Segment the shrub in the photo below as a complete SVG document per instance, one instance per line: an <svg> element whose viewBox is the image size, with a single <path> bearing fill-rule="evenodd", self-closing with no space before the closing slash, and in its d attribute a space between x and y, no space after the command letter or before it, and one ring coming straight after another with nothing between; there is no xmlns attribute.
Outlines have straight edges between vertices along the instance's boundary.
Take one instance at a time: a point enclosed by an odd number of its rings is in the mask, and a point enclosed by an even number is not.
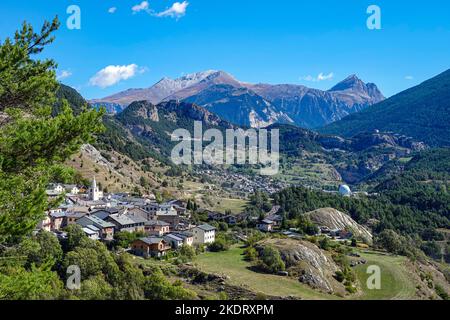
<svg viewBox="0 0 450 320"><path fill-rule="evenodd" d="M225 251L229 249L229 243L223 238L219 238L217 239L216 239L214 243L213 243L208 247L210 251L215 252Z"/></svg>
<svg viewBox="0 0 450 320"><path fill-rule="evenodd" d="M188 260L192 260L195 257L196 253L195 249L191 246L183 245L179 250L180 257L184 260L184 259Z"/></svg>
<svg viewBox="0 0 450 320"><path fill-rule="evenodd" d="M325 250L329 250L330 248L330 242L328 238L326 237L322 238L319 242L319 245L321 249Z"/></svg>
<svg viewBox="0 0 450 320"><path fill-rule="evenodd" d="M258 254L255 248L253 247L249 247L244 250L244 252L245 260L250 261L255 261L257 259L258 255Z"/></svg>
<svg viewBox="0 0 450 320"><path fill-rule="evenodd" d="M426 255L434 259L441 259L442 257L441 249L439 245L434 241L430 241L432 242L424 242L426 243L422 244L421 249Z"/></svg>
<svg viewBox="0 0 450 320"><path fill-rule="evenodd" d="M441 286L437 284L436 283L435 288L436 294L444 300L450 300L450 296L449 295L442 286Z"/></svg>
<svg viewBox="0 0 450 320"><path fill-rule="evenodd" d="M345 280L345 276L343 272L341 271L336 271L335 276L334 276L337 281L341 283Z"/></svg>
<svg viewBox="0 0 450 320"><path fill-rule="evenodd" d="M270 246L266 246L259 255L259 259L257 263L257 267L262 270L266 272L274 274L281 271L284 271L286 267L284 261L283 261L279 252L277 249Z"/></svg>

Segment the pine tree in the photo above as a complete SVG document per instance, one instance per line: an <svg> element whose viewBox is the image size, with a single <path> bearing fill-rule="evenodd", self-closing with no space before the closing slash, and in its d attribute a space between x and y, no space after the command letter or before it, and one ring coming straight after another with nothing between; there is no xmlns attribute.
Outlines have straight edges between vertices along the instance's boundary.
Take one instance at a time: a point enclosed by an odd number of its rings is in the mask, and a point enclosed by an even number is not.
<svg viewBox="0 0 450 320"><path fill-rule="evenodd" d="M52 23L45 22L40 33L35 33L32 26L26 23L16 33L13 39L8 38L0 44L0 244L3 248L19 243L21 239L32 231L43 217L44 211L51 205L46 198L45 188L55 175L63 176L67 169L61 164L77 151L81 145L92 141L95 134L101 132L103 127L101 122L102 112L86 109L75 117L66 100L62 102L61 113L52 117L52 111L55 101L55 92L59 85L55 75L56 62L49 59L43 61L32 58L42 52L46 46L54 41L53 33L60 27L56 17Z"/></svg>
<svg viewBox="0 0 450 320"><path fill-rule="evenodd" d="M52 35L59 27L57 18L51 23L45 22L39 34L35 33L31 25L24 23L13 39L7 38L4 42L0 42L0 254L2 258L0 265L0 299L53 299L60 298L62 293L62 284L50 261L37 267L34 258L24 262L22 258L13 254L28 240L30 235L44 215L45 210L57 204L48 200L45 190L49 182L56 179L61 179L74 174L73 170L67 169L63 164L70 156L77 152L82 144L92 142L95 135L103 130L102 119L103 111L88 110L87 106L75 116L67 101L58 101L58 112L51 114L56 102L55 93L59 85L55 75L56 64L51 58L43 61L32 59L55 39Z"/></svg>

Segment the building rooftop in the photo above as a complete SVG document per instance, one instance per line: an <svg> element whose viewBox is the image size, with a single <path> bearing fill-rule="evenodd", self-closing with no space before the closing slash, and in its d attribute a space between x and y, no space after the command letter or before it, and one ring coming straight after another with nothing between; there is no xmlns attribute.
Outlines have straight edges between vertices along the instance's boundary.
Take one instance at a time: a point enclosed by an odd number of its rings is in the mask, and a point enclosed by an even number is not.
<svg viewBox="0 0 450 320"><path fill-rule="evenodd" d="M148 222L148 220L138 215L128 214L127 215L129 218L130 219L135 223L139 223L139 224Z"/></svg>
<svg viewBox="0 0 450 320"><path fill-rule="evenodd" d="M211 231L216 230L216 228L208 224L203 224L196 227L204 231Z"/></svg>
<svg viewBox="0 0 450 320"><path fill-rule="evenodd" d="M109 216L109 218L113 220L119 224L123 226L127 225L131 225L135 224L134 220L133 220L128 216L124 214L114 214Z"/></svg>
<svg viewBox="0 0 450 320"><path fill-rule="evenodd" d="M159 244L162 240L163 242L163 238L157 237L147 237L143 238L138 239L142 241L145 243L150 245L155 244Z"/></svg>
<svg viewBox="0 0 450 320"><path fill-rule="evenodd" d="M170 226L170 224L166 222L158 220L151 220L144 223L148 226Z"/></svg>
<svg viewBox="0 0 450 320"><path fill-rule="evenodd" d="M176 235L176 236L181 238L183 239L190 238L194 236L192 232L174 232L170 234L172 234Z"/></svg>
<svg viewBox="0 0 450 320"><path fill-rule="evenodd" d="M104 220L112 214L115 214L119 212L119 210L114 208L106 208L108 209L103 209L94 211L92 214L92 215L97 217L102 220Z"/></svg>
<svg viewBox="0 0 450 320"><path fill-rule="evenodd" d="M77 220L77 224L79 224L83 226L93 225L100 228L111 228L116 227L112 223L104 221L99 218L95 216L86 216Z"/></svg>
<svg viewBox="0 0 450 320"><path fill-rule="evenodd" d="M178 241L183 241L183 238L180 237L176 234L173 233L165 235L165 237Z"/></svg>
<svg viewBox="0 0 450 320"><path fill-rule="evenodd" d="M85 227L88 228L93 231L97 232L101 230L93 225L89 225Z"/></svg>
<svg viewBox="0 0 450 320"><path fill-rule="evenodd" d="M81 218L87 215L89 213L82 211L69 211L65 213L65 216L69 218L74 218L76 219Z"/></svg>
<svg viewBox="0 0 450 320"><path fill-rule="evenodd" d="M64 218L66 215L66 213L62 212L54 212L50 214L51 217L56 218Z"/></svg>
<svg viewBox="0 0 450 320"><path fill-rule="evenodd" d="M62 186L67 190L70 190L76 188L78 188L78 186L74 184L66 184Z"/></svg>
<svg viewBox="0 0 450 320"><path fill-rule="evenodd" d="M94 235L98 233L94 231L87 227L84 227L82 228L85 233L89 235Z"/></svg>
<svg viewBox="0 0 450 320"><path fill-rule="evenodd" d="M141 208L138 207L128 208L128 213L139 214L143 214L147 215L148 213L149 212Z"/></svg>

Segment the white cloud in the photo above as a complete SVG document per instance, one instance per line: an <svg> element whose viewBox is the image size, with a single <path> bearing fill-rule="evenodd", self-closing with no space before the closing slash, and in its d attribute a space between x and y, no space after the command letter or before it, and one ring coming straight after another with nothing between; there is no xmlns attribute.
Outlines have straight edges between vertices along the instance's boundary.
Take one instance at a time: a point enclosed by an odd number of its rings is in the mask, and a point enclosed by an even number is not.
<svg viewBox="0 0 450 320"><path fill-rule="evenodd" d="M134 77L138 73L143 73L148 69L144 68L140 68L137 64L132 64L128 65L122 65L124 66L116 65L118 66L111 65L104 68L98 72L91 78L89 83L93 86L97 86L102 88L106 88L116 84L123 80L126 80Z"/></svg>
<svg viewBox="0 0 450 320"><path fill-rule="evenodd" d="M156 14L156 16L161 17L166 17L179 18L185 15L186 13L187 7L189 6L189 2L185 1L181 2L183 3L177 2L173 3L173 4L170 8L166 10Z"/></svg>
<svg viewBox="0 0 450 320"><path fill-rule="evenodd" d="M332 72L328 74L321 73L316 77L309 75L301 77L300 76L300 80L311 82L319 82L328 80L332 80L334 77L334 73Z"/></svg>
<svg viewBox="0 0 450 320"><path fill-rule="evenodd" d="M137 13L141 11L148 11L149 9L149 2L147 1L143 1L139 4L137 4L132 7L132 9L133 13Z"/></svg>
<svg viewBox="0 0 450 320"><path fill-rule="evenodd" d="M409 75L404 77L406 78L404 79L409 80L414 80L414 77Z"/></svg>
<svg viewBox="0 0 450 320"><path fill-rule="evenodd" d="M317 78L318 81L332 80L334 78L334 74L332 73L327 74L329 75L325 75L322 73L320 73Z"/></svg>
<svg viewBox="0 0 450 320"><path fill-rule="evenodd" d="M144 11L153 16L158 17L171 17L177 19L183 17L186 13L187 8L189 5L189 1L177 2L173 3L169 8L161 12L157 12L151 9L148 1L143 1L139 4L136 4L131 8L134 14Z"/></svg>
<svg viewBox="0 0 450 320"><path fill-rule="evenodd" d="M117 8L116 7L112 7L108 9L108 13L113 14L117 11Z"/></svg>
<svg viewBox="0 0 450 320"><path fill-rule="evenodd" d="M62 80L67 78L71 76L72 76L72 72L71 72L68 70L62 70L57 76L57 80Z"/></svg>

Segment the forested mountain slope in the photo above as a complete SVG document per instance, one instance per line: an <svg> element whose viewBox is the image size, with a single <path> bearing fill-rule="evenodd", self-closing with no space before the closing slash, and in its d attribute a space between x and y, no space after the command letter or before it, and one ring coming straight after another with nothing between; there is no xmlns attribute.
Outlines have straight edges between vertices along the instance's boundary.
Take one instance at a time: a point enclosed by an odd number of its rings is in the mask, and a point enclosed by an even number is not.
<svg viewBox="0 0 450 320"><path fill-rule="evenodd" d="M383 131L389 131L413 137L432 146L450 146L450 70L449 70L417 86L400 93L380 103L374 105L361 112L353 114L339 121L318 130L323 133L341 135L350 137L362 132L378 130Z"/></svg>

